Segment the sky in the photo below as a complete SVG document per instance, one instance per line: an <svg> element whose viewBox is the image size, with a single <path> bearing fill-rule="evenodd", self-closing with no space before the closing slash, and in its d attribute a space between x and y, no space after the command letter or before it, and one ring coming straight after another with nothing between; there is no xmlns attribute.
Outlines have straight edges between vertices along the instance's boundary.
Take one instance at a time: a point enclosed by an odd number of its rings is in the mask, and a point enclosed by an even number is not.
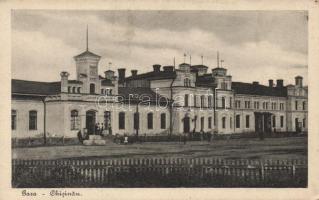
<svg viewBox="0 0 319 200"><path fill-rule="evenodd" d="M262 84L267 84L268 79L284 79L285 84L293 84L295 76L300 75L304 77L305 84L307 84L308 61L308 24L306 11L129 11L90 11L68 10L12 10L12 78L39 81L60 81L60 71L67 71L71 74L70 79L75 79L76 68L73 56L80 54L86 49L86 28L88 24L89 51L102 56L99 66L99 74L109 69L126 68L126 75L130 75L132 69L137 69L139 73L150 71L153 64L168 65L173 65L174 56L177 64L184 62L184 54L186 54L186 62L190 62L189 56L191 55L191 65L202 64L201 56L203 56L203 63L209 67L209 71L217 66L216 55L218 50L224 67L228 69L228 74L233 76L233 81L251 82L258 81Z"/></svg>

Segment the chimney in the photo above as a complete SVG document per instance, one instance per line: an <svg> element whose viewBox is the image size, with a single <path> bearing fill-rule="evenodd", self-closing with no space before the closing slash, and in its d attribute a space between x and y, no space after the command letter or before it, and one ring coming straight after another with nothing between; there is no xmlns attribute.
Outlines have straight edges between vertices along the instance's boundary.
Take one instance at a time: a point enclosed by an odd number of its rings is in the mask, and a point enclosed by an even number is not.
<svg viewBox="0 0 319 200"><path fill-rule="evenodd" d="M154 64L153 67L154 72L160 72L161 65L157 64Z"/></svg>
<svg viewBox="0 0 319 200"><path fill-rule="evenodd" d="M254 80L253 85L259 85L259 82L255 81Z"/></svg>
<svg viewBox="0 0 319 200"><path fill-rule="evenodd" d="M119 80L118 78L119 83L123 83L125 80L125 70L127 69L123 68L119 68L118 71Z"/></svg>
<svg viewBox="0 0 319 200"><path fill-rule="evenodd" d="M67 93L68 91L68 76L71 74L67 73L69 72L63 71L60 73L61 79L61 92L63 93Z"/></svg>
<svg viewBox="0 0 319 200"><path fill-rule="evenodd" d="M106 80L107 79L112 80L112 79L114 76L114 71L110 70L108 70L104 72Z"/></svg>
<svg viewBox="0 0 319 200"><path fill-rule="evenodd" d="M277 87L283 87L283 80L282 79L278 79L277 82Z"/></svg>
<svg viewBox="0 0 319 200"><path fill-rule="evenodd" d="M299 76L296 76L295 79L295 85L299 87L302 87L303 85L303 77Z"/></svg>
<svg viewBox="0 0 319 200"><path fill-rule="evenodd" d="M136 76L138 71L139 70L131 70L131 72L132 76Z"/></svg>
<svg viewBox="0 0 319 200"><path fill-rule="evenodd" d="M163 69L165 71L173 72L174 71L174 67L172 66L164 66Z"/></svg>
<svg viewBox="0 0 319 200"><path fill-rule="evenodd" d="M273 87L274 83L273 85L273 80L271 79L269 79L269 87Z"/></svg>

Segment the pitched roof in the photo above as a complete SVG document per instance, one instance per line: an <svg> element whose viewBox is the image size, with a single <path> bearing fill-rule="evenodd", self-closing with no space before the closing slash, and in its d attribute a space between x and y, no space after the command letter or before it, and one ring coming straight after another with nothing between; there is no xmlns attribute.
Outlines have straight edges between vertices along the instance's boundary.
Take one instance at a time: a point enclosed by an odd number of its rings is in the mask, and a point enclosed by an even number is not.
<svg viewBox="0 0 319 200"><path fill-rule="evenodd" d="M68 80L68 83L78 84L82 84L83 82L82 81L74 80Z"/></svg>
<svg viewBox="0 0 319 200"><path fill-rule="evenodd" d="M49 95L56 94L60 93L61 89L61 83L59 82L44 82L30 81L22 80L12 79L11 83L12 85L11 92L14 93L26 94L35 95Z"/></svg>
<svg viewBox="0 0 319 200"><path fill-rule="evenodd" d="M100 58L101 56L95 54L87 50L87 51L84 52L76 56L73 57L75 58L88 56Z"/></svg>
<svg viewBox="0 0 319 200"><path fill-rule="evenodd" d="M202 68L206 68L207 70L208 66L202 65L191 65L191 67L190 65L191 69Z"/></svg>
<svg viewBox="0 0 319 200"><path fill-rule="evenodd" d="M149 72L132 76L126 78L126 81L133 80L138 80L142 79L153 80L167 79L171 79L176 77L176 72L174 71L153 71Z"/></svg>
<svg viewBox="0 0 319 200"><path fill-rule="evenodd" d="M205 74L201 76L198 76L196 80L196 81L195 85L196 83L196 86L213 87L217 87L216 86L215 82L214 84L215 80L213 76L212 78L212 74Z"/></svg>
<svg viewBox="0 0 319 200"><path fill-rule="evenodd" d="M285 87L271 87L263 85L257 84L246 83L240 82L232 82L232 89L238 94L259 95L266 96L271 96L286 97L287 95L287 88Z"/></svg>
<svg viewBox="0 0 319 200"><path fill-rule="evenodd" d="M158 102L167 103L168 101L168 99L167 98L155 93L151 88L143 87L119 87L118 90L118 94L123 97L126 100L130 99L132 101L137 101L139 102L145 100L143 101L147 101L148 99L152 102Z"/></svg>

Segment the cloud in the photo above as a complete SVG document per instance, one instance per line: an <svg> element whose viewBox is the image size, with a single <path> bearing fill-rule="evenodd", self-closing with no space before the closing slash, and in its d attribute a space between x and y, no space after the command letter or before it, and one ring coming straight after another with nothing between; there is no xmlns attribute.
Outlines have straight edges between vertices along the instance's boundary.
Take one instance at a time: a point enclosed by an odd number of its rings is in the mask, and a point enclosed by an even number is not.
<svg viewBox="0 0 319 200"><path fill-rule="evenodd" d="M151 65L156 63L164 65L172 65L174 56L177 64L183 62L183 53L192 54L192 64L200 63L200 55L204 55L204 63L212 68L216 66L216 50L220 51L221 58L225 60L225 64L234 81L240 81L251 82L255 80L266 83L268 79L284 78L292 82L295 75L303 75L307 83L307 79L307 56L306 52L290 50L281 44L269 39L269 33L258 32L258 39L251 37L247 39L241 36L243 30L238 30L239 34L235 31L227 33L227 37L223 37L220 32L194 25L183 29L179 28L174 29L163 22L159 25L148 29L146 25L140 26L134 26L117 20L109 16L105 17L102 12L86 12L82 13L62 12L30 12L26 18L13 17L13 61L12 72L14 78L57 81L60 71L67 69L74 77L75 69L75 64L72 57L85 49L85 32L86 24L89 24L89 46L91 51L102 56L100 64L100 73L107 69L108 62L113 62L112 70L122 67L129 69L138 69L139 73L151 70ZM244 19L239 19L246 29L257 28L251 23L245 23ZM238 35L240 42L231 42L225 39L231 35L233 41ZM27 73L20 72L22 65L24 69L29 69ZM139 23L134 19L127 19L128 22L131 20L133 24ZM269 16L264 24L269 25L268 21L273 18ZM227 17L223 17L221 21L225 21ZM17 11L17 17L22 14ZM228 18L233 17L233 12Z"/></svg>

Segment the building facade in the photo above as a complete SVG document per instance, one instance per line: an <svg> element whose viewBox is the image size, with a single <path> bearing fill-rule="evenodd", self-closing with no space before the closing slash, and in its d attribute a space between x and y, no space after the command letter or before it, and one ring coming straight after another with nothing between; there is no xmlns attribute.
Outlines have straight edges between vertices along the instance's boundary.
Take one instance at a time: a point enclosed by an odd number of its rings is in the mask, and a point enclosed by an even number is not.
<svg viewBox="0 0 319 200"><path fill-rule="evenodd" d="M76 80L69 80L69 72L60 72L61 80L56 82L40 82L12 79L12 138L41 137L57 137L76 138L79 131L85 131L92 134L97 123L103 126L104 134L134 135L179 134L194 132L209 132L223 134L258 132L268 133L285 132L307 132L308 110L308 88L304 86L300 76L295 77L295 85L284 85L283 80L277 80L275 85L274 80L269 80L269 85L262 85L257 82L249 83L233 82L226 68L218 66L210 70L208 66L183 63L177 66L162 66L158 64L153 65L153 69L146 73L138 74L138 70L132 70L131 75L126 76L125 68L119 68L116 76L114 71L109 70L102 76L98 74L99 61L101 57L87 50L81 54L74 57L76 68Z"/></svg>

